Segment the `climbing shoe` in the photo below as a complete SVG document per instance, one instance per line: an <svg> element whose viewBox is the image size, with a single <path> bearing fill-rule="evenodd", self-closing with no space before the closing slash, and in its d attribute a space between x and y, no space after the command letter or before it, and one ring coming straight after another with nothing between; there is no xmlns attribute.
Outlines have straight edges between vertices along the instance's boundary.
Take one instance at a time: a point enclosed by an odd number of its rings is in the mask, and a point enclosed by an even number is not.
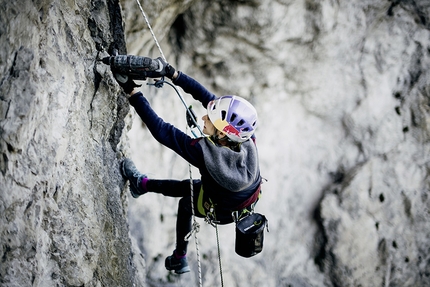
<svg viewBox="0 0 430 287"><path fill-rule="evenodd" d="M134 198L138 198L141 195L145 194L148 191L142 188L142 180L147 177L145 174L141 174L137 169L131 159L126 158L122 161L121 166L121 170L122 174L125 178L129 180L130 184L130 190L131 194Z"/></svg>
<svg viewBox="0 0 430 287"><path fill-rule="evenodd" d="M165 265L166 269L170 271L172 270L177 274L181 274L185 273L190 272L190 268L187 261L186 256L179 258L178 259L176 255L174 251L172 255L167 257L165 261Z"/></svg>

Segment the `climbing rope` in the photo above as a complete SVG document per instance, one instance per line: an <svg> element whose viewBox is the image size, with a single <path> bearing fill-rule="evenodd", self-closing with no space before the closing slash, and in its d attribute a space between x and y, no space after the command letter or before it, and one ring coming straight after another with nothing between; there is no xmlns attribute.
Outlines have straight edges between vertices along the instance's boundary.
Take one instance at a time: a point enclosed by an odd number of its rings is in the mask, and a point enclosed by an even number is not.
<svg viewBox="0 0 430 287"><path fill-rule="evenodd" d="M137 3L144 18L147 25L154 40L156 45L158 48L161 55L163 59L163 60L167 62L166 58L163 53L160 45L159 44L151 26L145 13L139 1L140 0L136 0Z"/></svg>
<svg viewBox="0 0 430 287"><path fill-rule="evenodd" d="M159 80L158 80L154 83L147 83L147 85L152 85L158 88L164 87L163 86L164 83L167 84L173 88L182 102L184 106L186 109L187 113L203 137L204 134L200 127L197 123L196 120L193 115L191 109L191 107L187 106L187 104L177 88L172 84L170 82L163 80L165 79L161 79ZM196 138L197 136L193 133Z"/></svg>
<svg viewBox="0 0 430 287"><path fill-rule="evenodd" d="M199 232L200 226L197 221L195 216L194 203L194 189L192 177L192 171L191 164L188 164L189 168L190 184L191 197L192 217L193 223L192 230L186 235L184 239L185 241L189 241L190 238L193 233L194 235L196 248L196 252L198 265L198 274L199 286L202 287L202 282L201 267L200 256L198 240L197 233ZM186 129L188 132L188 124Z"/></svg>
<svg viewBox="0 0 430 287"><path fill-rule="evenodd" d="M201 266L200 258L199 245L197 235L200 229L200 226L196 220L194 204L194 187L193 183L192 174L191 164L188 164L189 168L189 172L190 178L189 180L190 184L191 197L192 219L193 223L191 231L185 236L184 240L188 242L194 233L195 240L197 260L198 264L198 270L199 286L202 287L202 283ZM216 231L217 248L220 273L221 286L224 287L222 264L218 226L214 212L214 208L213 206L206 216L205 221L215 227ZM161 88L165 82L168 84L179 94L178 89L172 84L161 79L157 81L153 84L147 84L156 86L157 88ZM198 126L196 121L191 112L190 108L186 108L188 114L194 123L194 126L198 128L201 134L203 135L202 129ZM189 125L187 123L186 130L188 134ZM185 101L184 104L187 107ZM183 98L180 96L181 100Z"/></svg>
<svg viewBox="0 0 430 287"><path fill-rule="evenodd" d="M191 194L192 217L193 223L192 230L185 236L185 240L188 241L194 233L196 247L196 251L198 266L198 270L199 286L202 287L202 281L200 255L197 234L199 232L200 226L196 220L194 206L194 189L193 184L191 164L189 163L190 186ZM200 127L197 123L193 115L190 107L188 107L184 99L179 92L175 86L170 83L165 81L163 79L158 81L153 85L159 88L162 87L163 83L166 83L175 89L176 92L186 109L187 113L194 123L194 124L203 136L203 133ZM136 1L143 16L152 36L159 51L164 61L168 62L167 61L156 37L145 13L139 1L140 0L136 0ZM220 273L221 281L221 286L224 287L222 268L220 247L219 240L218 227L215 222L217 244ZM188 124L187 126L187 132L188 130Z"/></svg>
<svg viewBox="0 0 430 287"><path fill-rule="evenodd" d="M218 229L218 225L216 224L215 223L216 234L217 242L218 256L219 264L220 274L221 286L223 287L224 285L223 276L221 260L221 255L219 239Z"/></svg>

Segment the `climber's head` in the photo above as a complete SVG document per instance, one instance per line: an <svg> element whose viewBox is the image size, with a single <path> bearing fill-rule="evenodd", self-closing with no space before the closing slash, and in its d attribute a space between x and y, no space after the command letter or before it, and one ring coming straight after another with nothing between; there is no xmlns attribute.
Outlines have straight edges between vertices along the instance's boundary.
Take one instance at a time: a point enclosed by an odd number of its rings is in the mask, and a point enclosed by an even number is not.
<svg viewBox="0 0 430 287"><path fill-rule="evenodd" d="M249 139L254 133L257 126L257 113L254 107L246 100L240 97L228 95L229 96L223 96L212 101L207 105L208 118L216 130L212 131L206 127L207 134L216 136L219 139L226 136L232 142L240 143Z"/></svg>

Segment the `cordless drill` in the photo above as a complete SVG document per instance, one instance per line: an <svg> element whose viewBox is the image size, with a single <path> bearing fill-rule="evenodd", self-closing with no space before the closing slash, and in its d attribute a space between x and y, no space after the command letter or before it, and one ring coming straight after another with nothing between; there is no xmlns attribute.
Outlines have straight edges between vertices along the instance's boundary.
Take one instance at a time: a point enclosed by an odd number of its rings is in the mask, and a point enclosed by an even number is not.
<svg viewBox="0 0 430 287"><path fill-rule="evenodd" d="M116 55L112 56L108 56L100 60L106 65L110 65L112 71L115 73L129 76L134 80L146 80L147 77L151 77L154 78L164 76L162 72L163 70L163 64L160 58L154 59L147 57L138 56L130 55Z"/></svg>

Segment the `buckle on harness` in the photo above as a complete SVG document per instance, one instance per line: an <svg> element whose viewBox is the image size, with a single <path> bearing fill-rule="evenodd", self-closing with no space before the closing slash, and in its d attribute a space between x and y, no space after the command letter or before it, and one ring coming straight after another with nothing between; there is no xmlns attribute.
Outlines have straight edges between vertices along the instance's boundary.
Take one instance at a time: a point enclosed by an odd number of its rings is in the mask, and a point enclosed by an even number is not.
<svg viewBox="0 0 430 287"><path fill-rule="evenodd" d="M210 204L212 204L207 213L206 212L205 222L213 226L214 227L216 227L216 224L220 223L220 222L216 220L215 210L214 207L213 203Z"/></svg>
<svg viewBox="0 0 430 287"><path fill-rule="evenodd" d="M236 223L245 217L254 213L255 204L256 205L258 200L257 200L248 207L246 207L240 210L234 211L232 211L232 217L234 221Z"/></svg>

